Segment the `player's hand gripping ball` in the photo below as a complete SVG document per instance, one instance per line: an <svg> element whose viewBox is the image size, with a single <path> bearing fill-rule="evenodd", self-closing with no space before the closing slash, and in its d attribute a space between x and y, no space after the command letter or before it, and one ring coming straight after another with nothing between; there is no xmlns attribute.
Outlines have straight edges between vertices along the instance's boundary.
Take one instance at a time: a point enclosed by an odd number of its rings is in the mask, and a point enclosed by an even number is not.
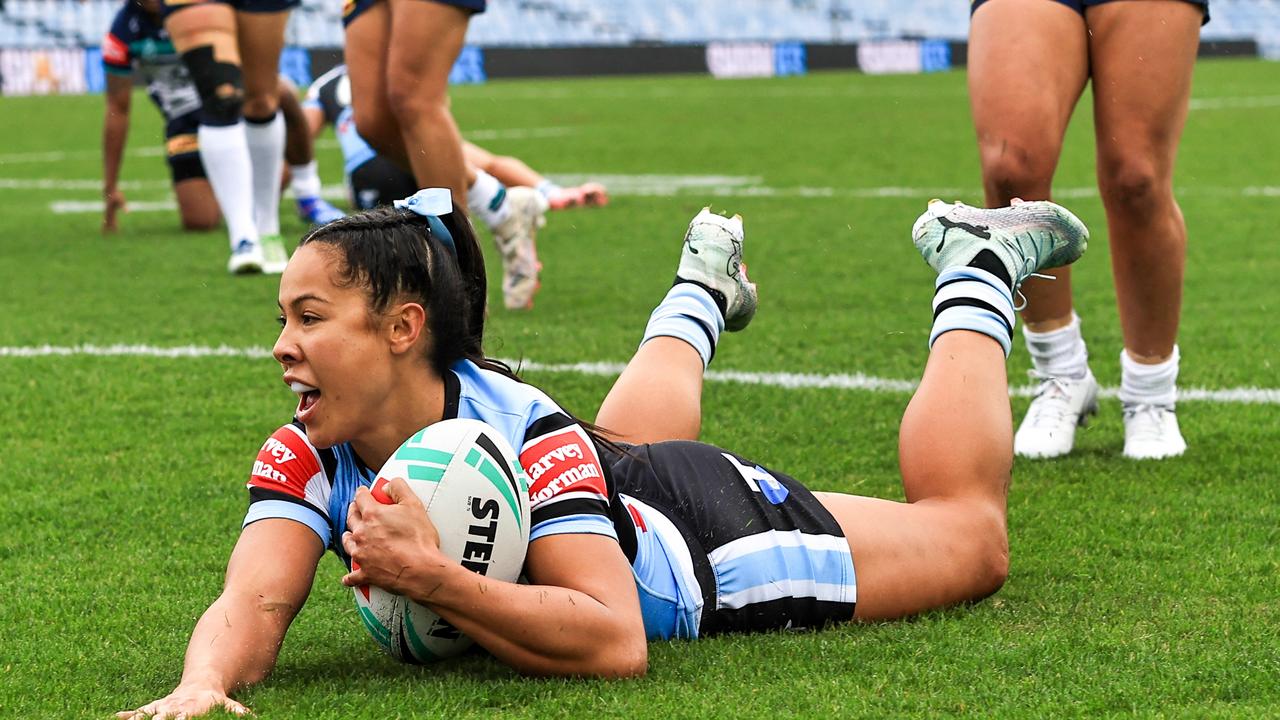
<svg viewBox="0 0 1280 720"><path fill-rule="evenodd" d="M473 571L498 580L513 582L519 577L528 547L530 518L528 480L513 449L500 434L487 424L473 420L456 419L438 422L418 432L398 448L381 469L371 489L375 500L388 504L393 502L383 489L392 478L403 478L426 508L428 518L438 531L440 548L445 555ZM388 654L406 663L425 663L458 655L473 642L426 606L374 586L364 585L352 588L360 617L371 636Z"/></svg>

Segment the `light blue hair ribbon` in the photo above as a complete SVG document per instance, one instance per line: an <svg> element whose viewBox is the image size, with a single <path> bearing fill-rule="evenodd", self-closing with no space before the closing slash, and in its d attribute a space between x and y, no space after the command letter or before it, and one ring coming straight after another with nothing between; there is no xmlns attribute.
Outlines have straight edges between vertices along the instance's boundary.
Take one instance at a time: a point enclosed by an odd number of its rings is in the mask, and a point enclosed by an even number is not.
<svg viewBox="0 0 1280 720"><path fill-rule="evenodd" d="M452 213L453 208L450 190L445 188L425 188L406 198L392 202L395 208L409 210L427 219L430 232L442 242L455 257L458 255L451 233L438 216Z"/></svg>

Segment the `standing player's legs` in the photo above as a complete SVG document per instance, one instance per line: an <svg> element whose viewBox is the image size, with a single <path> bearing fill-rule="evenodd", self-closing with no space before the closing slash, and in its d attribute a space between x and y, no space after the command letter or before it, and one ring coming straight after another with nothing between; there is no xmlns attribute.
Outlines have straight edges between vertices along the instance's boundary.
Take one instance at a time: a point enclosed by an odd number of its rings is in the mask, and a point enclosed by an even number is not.
<svg viewBox="0 0 1280 720"><path fill-rule="evenodd" d="M264 260L255 221L251 163L243 119L244 83L236 31L236 14L229 5L215 2L192 5L165 2L165 27L190 74L201 98L200 123L198 132L200 156L227 226L232 253L227 269L234 273L262 272Z"/></svg>
<svg viewBox="0 0 1280 720"><path fill-rule="evenodd" d="M1187 237L1182 214L1173 196L1172 179L1177 149L1188 108L1193 67L1197 52L1203 11L1200 6L1178 0L1114 1L1086 9L1094 83L1098 181L1108 220L1113 271L1124 341L1121 398L1125 405L1126 457L1155 458L1179 455L1186 449L1173 411L1178 360L1176 341L1179 322Z"/></svg>
<svg viewBox="0 0 1280 720"><path fill-rule="evenodd" d="M279 219L279 186L283 168L285 140L285 122L279 111L279 60L284 44L284 34L289 12L274 8L285 3L274 2L264 5L269 11L254 11L252 3L245 6L251 11L236 12L238 40L244 71L246 136L251 160L255 223L263 240L263 249L266 256L265 272L282 272L287 259L280 236Z"/></svg>
<svg viewBox="0 0 1280 720"><path fill-rule="evenodd" d="M387 49L390 38L390 5L384 1L370 2L366 0L355 5L357 14L345 20L345 32L344 59L350 83L352 116L360 135L383 157L402 167L408 167L401 131L388 101L387 84Z"/></svg>
<svg viewBox="0 0 1280 720"><path fill-rule="evenodd" d="M1066 5L1048 0L989 0L978 6L971 19L967 73L971 108L978 140L986 203L990 207L1006 207L1014 197L1026 200L1048 200L1068 121L1088 78L1089 60L1084 17ZM1029 302L1023 317L1029 328L1049 330L1068 324L1071 314L1070 272L1066 268L1060 273L1048 269L1058 280L1030 279L1022 289Z"/></svg>
<svg viewBox="0 0 1280 720"><path fill-rule="evenodd" d="M971 107L978 139L986 202L989 207L1007 206L1014 197L1030 200L1048 199L1068 122L1088 77L1090 61L1083 15L1064 3L1047 0L989 0L976 7L971 20L968 73ZM1028 301L1023 314L1025 340L1041 387L1017 434L1015 449L1021 456L1054 457L1071 451L1077 426L1096 408L1097 384L1088 370L1087 352L1072 305L1070 268L1046 269L1056 280L1031 279L1021 288Z"/></svg>
<svg viewBox="0 0 1280 720"><path fill-rule="evenodd" d="M462 48L471 13L462 7L429 0L386 0L390 13L390 35L387 47L386 80L386 96L391 112L399 126L408 161L420 187L448 187L455 198L465 198L467 189L466 172L459 133L449 108L448 76ZM357 119L357 127L364 128Z"/></svg>
<svg viewBox="0 0 1280 720"><path fill-rule="evenodd" d="M688 225L675 283L650 317L641 344L601 405L595 422L626 443L649 443L670 440L696 440L700 434L703 374L714 354L721 332L743 330L754 316L757 304L757 289L748 279L742 257L744 237L741 217L724 218L705 209Z"/></svg>

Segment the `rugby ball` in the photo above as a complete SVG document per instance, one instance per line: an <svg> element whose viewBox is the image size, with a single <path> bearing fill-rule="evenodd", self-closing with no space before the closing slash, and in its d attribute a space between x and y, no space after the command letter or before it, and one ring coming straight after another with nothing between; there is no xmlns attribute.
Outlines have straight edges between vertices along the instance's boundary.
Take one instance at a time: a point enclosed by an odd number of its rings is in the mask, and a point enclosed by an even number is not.
<svg viewBox="0 0 1280 720"><path fill-rule="evenodd" d="M491 426L477 420L455 419L442 421L422 429L402 444L380 470L371 489L376 500L392 503L383 489L390 480L403 477L421 500L439 535L441 551L474 572L506 582L518 580L529 541L530 509L528 479L509 443ZM357 609L364 627L383 650L402 662L420 664L455 656L469 647L473 642L428 607L377 587L365 585L353 588Z"/></svg>

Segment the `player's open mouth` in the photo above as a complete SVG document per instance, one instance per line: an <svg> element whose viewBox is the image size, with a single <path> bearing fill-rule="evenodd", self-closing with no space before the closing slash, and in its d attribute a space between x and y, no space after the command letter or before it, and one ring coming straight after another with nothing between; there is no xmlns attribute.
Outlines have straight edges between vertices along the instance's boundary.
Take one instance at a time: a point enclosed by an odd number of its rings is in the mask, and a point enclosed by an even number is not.
<svg viewBox="0 0 1280 720"><path fill-rule="evenodd" d="M299 395L299 403L297 408L296 417L305 424L311 414L321 395L321 390L300 382L295 381L290 384L290 388Z"/></svg>

